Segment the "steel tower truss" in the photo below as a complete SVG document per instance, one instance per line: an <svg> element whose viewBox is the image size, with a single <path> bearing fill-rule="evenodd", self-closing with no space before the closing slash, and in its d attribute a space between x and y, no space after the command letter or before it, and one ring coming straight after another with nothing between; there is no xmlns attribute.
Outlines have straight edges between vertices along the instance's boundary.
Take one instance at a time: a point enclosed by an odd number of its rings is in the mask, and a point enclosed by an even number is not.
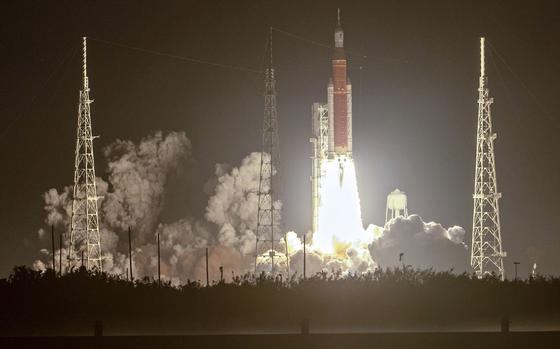
<svg viewBox="0 0 560 349"><path fill-rule="evenodd" d="M91 120L90 105L93 101L89 97L89 89L87 73L87 56L86 37L83 37L83 88L79 94L78 120L76 140L74 181L69 252L70 265L75 268L83 262L88 270L102 271L102 258L100 240L98 212L98 199L101 199L97 195L93 145L92 127Z"/></svg>
<svg viewBox="0 0 560 349"><path fill-rule="evenodd" d="M271 28L269 43L269 62L265 71L264 112L264 116L262 132L262 148L259 179L257 225L255 260L255 273L257 268L257 260L261 253L269 251L265 257L271 264L271 274L275 275L275 261L276 255L274 245L279 241L280 233L280 213L279 208L274 206L277 199L277 193L278 185L275 183L274 176L278 169L279 159L279 147L278 124L276 102L276 85L273 65L272 64L272 30Z"/></svg>
<svg viewBox="0 0 560 349"><path fill-rule="evenodd" d="M310 141L312 144L312 173L311 177L312 185L312 232L315 233L318 231L318 218L319 208L321 204L321 178L323 178L325 174L322 164L328 158L329 152L329 125L328 104L318 103L314 103L312 107L312 127L313 135Z"/></svg>
<svg viewBox="0 0 560 349"><path fill-rule="evenodd" d="M478 114L476 148L476 163L474 193L473 222L471 256L471 266L479 278L487 274L495 274L504 280L504 272L503 259L506 255L502 248L499 206L499 200L501 196L497 189L494 148L494 142L496 135L492 130L491 106L493 99L489 97L489 90L487 86L487 78L485 73L484 38L481 38L481 73L479 81Z"/></svg>

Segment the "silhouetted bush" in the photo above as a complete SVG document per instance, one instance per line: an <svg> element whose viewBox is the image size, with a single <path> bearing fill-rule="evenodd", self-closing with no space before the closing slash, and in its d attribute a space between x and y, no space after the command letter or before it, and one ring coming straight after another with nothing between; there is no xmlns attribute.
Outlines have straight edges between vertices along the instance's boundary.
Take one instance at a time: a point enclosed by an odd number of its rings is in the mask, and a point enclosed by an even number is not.
<svg viewBox="0 0 560 349"><path fill-rule="evenodd" d="M144 278L129 282L121 277L103 273L89 272L82 267L58 277L52 270L40 272L19 265L7 279L0 280L0 293L3 304L0 314L0 327L3 334L63 333L84 331L97 319L102 319L108 327L125 332L173 332L206 331L245 328L270 328L296 326L304 319L310 319L311 325L339 326L397 326L466 324L489 320L497 322L502 316L559 320L560 316L560 279L550 276L503 282L492 276L480 279L466 273L460 274L414 269L410 267L378 270L364 275L347 275L320 273L304 280L293 278L287 281L262 275L246 275L234 276L231 282L214 282L209 288L197 281L191 281L177 287L167 281L160 284L152 278Z"/></svg>

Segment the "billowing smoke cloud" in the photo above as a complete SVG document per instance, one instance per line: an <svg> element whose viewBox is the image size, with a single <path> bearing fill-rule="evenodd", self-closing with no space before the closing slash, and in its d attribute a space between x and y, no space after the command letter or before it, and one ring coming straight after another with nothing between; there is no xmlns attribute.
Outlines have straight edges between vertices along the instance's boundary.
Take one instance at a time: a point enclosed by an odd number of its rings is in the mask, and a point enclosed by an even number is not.
<svg viewBox="0 0 560 349"><path fill-rule="evenodd" d="M400 266L399 256L402 252L405 264L420 268L433 268L437 270L448 270L453 269L457 272L469 271L468 260L468 249L464 242L465 230L457 225L447 229L443 228L441 224L433 222L424 222L420 216L411 214L408 218L398 217L388 222L380 237L370 244L370 252L380 267Z"/></svg>
<svg viewBox="0 0 560 349"><path fill-rule="evenodd" d="M161 131L143 139L137 145L130 141L117 140L103 150L107 163L108 183L100 178L96 179L98 196L103 196L99 203L102 250L104 254L104 270L116 273L123 273L127 262L123 248L119 243L125 236L129 226L134 229L135 245L144 246L147 241L154 241L154 235L165 200L167 180L192 159L191 144L184 133L172 132L164 136ZM67 186L61 192L52 188L43 195L47 216L44 223L54 226L63 231L68 231L72 209L71 193L73 187ZM140 251L148 250L149 244ZM43 235L40 229L39 236Z"/></svg>
<svg viewBox="0 0 560 349"><path fill-rule="evenodd" d="M218 239L222 245L235 245L239 247L242 253L247 254L254 253L255 245L255 232L257 224L258 191L261 154L254 152L245 158L239 168L234 168L228 173L223 173L224 165L219 165L216 169L217 183L213 195L209 200L205 216L208 221L215 224L219 227Z"/></svg>
<svg viewBox="0 0 560 349"><path fill-rule="evenodd" d="M201 279L205 269L204 262L205 248L213 244L213 238L211 233L206 225L191 218L186 217L172 223L160 225L151 240L156 241L157 232L160 236L161 266L161 272L164 279L170 280L174 283L184 282L187 278L194 279ZM143 275L152 276L157 275L157 246L154 242L135 248L133 261L137 267L138 275Z"/></svg>
<svg viewBox="0 0 560 349"><path fill-rule="evenodd" d="M328 274L350 275L359 274L363 274L374 270L377 266L367 248L358 246L349 246L340 253L336 254L328 254L315 249L308 249L306 252L306 273L308 277L319 272L325 272ZM303 275L303 250L297 250L294 254L290 256L291 275L295 272L299 275Z"/></svg>
<svg viewBox="0 0 560 349"><path fill-rule="evenodd" d="M129 226L135 228L135 243L142 244L153 239L152 235L158 223L165 202L166 186L169 177L188 161L192 159L192 148L191 143L183 133L173 132L164 137L160 131L153 135L142 140L139 144L135 144L131 141L118 140L104 149L104 154L108 161L107 169L111 191L106 193L102 206L102 215L108 229L118 232L125 231Z"/></svg>
<svg viewBox="0 0 560 349"><path fill-rule="evenodd" d="M219 280L219 268L223 267L225 280L254 270L257 216L257 196L261 158L261 153L251 153L237 166L222 164L216 165L215 177L208 181L203 190L210 195L203 220L186 216L172 223L161 223L161 217L164 212L169 180L174 176L188 174L189 164L193 163L191 143L184 133L174 132L165 135L160 131L137 142L118 140L103 150L107 166L107 181L97 177L98 195L104 196L99 205L102 249L104 256L104 271L124 275L129 265L127 247L127 230L129 226L133 229L133 265L135 277L155 277L157 273L157 236L159 232L161 244L161 270L163 278L177 284L188 280L205 280L205 252L208 247L210 280ZM307 276L323 271L329 273L363 273L373 270L377 265L386 266L399 265L398 254L405 253L405 263L418 267L433 267L437 269L463 271L467 266L467 249L463 241L465 231L459 227L443 228L440 224L423 221L419 216L413 215L407 218L396 218L384 228L375 227L367 230L371 237L369 246L353 244L336 246L336 254L327 254L308 246L306 262ZM72 208L71 196L72 186L67 186L61 191L50 189L43 195L46 225L55 225L59 231L68 231ZM303 259L302 242L295 232L288 232L285 239L277 243L275 260L277 271L286 274L288 259L291 274L303 275ZM49 251L41 250L41 258L33 264L38 270L50 266ZM257 272L271 269L266 252L257 259ZM66 262L67 246L62 249L63 261ZM39 229L39 237L46 235L44 229ZM275 205L279 210L282 203L278 201ZM307 242L314 240L309 234Z"/></svg>
<svg viewBox="0 0 560 349"><path fill-rule="evenodd" d="M197 220L188 216L168 224L160 224L161 216L164 209L169 178L179 172L186 172L186 166L192 159L192 146L184 133L173 132L164 136L160 131L136 143L118 140L104 149L107 165L108 183L97 177L98 195L105 197L100 202L101 238L105 270L113 273L124 274L129 265L127 250L127 228L132 227L134 237L133 262L134 276L139 277L157 275L157 254L156 235L160 234L161 271L164 278L175 283L184 282L188 279L201 280L205 277L205 249L209 247L209 262L211 279L218 280L220 265L227 271L225 278L252 270L254 260L257 196L261 153L252 153L243 160L240 166L217 165L213 189L206 208L205 220ZM67 186L60 192L52 188L44 194L46 216L45 223L66 231L69 227L71 214L71 186ZM47 250L41 252L44 259L35 262L35 268L42 269L50 265ZM41 228L38 236L46 235ZM66 246L62 253L66 257Z"/></svg>

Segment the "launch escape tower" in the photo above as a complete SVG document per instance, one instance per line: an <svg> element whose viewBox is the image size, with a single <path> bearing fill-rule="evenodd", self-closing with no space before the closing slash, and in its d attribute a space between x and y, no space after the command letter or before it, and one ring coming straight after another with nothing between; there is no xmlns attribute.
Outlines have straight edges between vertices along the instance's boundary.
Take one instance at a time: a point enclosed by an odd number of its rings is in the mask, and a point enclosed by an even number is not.
<svg viewBox="0 0 560 349"><path fill-rule="evenodd" d="M270 28L270 34L268 48L269 59L264 74L265 89L264 92L264 115L262 133L262 148L259 178L258 197L257 228L256 239L255 262L255 273L257 270L257 260L260 253L268 251L268 255L263 256L269 260L271 267L270 271L271 275L275 275L275 260L276 256L274 247L275 243L279 241L278 237L280 232L280 213L279 208L274 205L277 200L277 193L278 185L275 179L275 174L278 170L279 158L279 147L278 124L276 104L276 84L272 59L272 28Z"/></svg>
<svg viewBox="0 0 560 349"><path fill-rule="evenodd" d="M83 257L86 269L102 271L102 256L101 252L98 213L98 199L96 185L96 179L94 162L93 141L91 121L90 105L93 101L89 97L89 87L87 73L87 46L86 37L83 37L83 87L79 94L78 118L75 155L75 164L70 241L68 258L71 267L78 267Z"/></svg>
<svg viewBox="0 0 560 349"><path fill-rule="evenodd" d="M471 256L471 266L479 278L487 274L495 273L504 281L504 272L503 259L506 255L502 248L499 207L499 200L502 194L497 191L494 146L496 135L492 130L491 106L493 99L489 97L489 90L487 86L487 78L485 73L484 38L480 38L481 69L478 92L478 114L476 148L476 164L474 190L473 222Z"/></svg>

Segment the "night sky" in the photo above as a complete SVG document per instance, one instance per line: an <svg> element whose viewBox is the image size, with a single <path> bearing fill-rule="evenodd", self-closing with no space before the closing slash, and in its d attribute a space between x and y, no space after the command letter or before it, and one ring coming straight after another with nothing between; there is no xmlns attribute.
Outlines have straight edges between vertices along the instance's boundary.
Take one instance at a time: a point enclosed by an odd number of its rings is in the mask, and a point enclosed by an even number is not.
<svg viewBox="0 0 560 349"><path fill-rule="evenodd" d="M540 273L560 274L560 229L557 222L560 206L559 119L560 4L555 1L396 1L392 2L282 1L185 1L179 2L15 1L2 4L0 28L0 152L2 199L0 214L0 276L6 276L14 265L30 264L50 241L38 239L37 232L44 224L42 192L72 184L78 92L81 83L79 46L81 35L89 36L88 58L94 134L102 136L96 141L97 175L105 178L102 148L118 138L137 141L155 131L184 131L193 144L196 163L187 183L176 183L167 202L164 220L172 220L186 213L202 217L207 198L202 186L212 175L217 163L237 164L250 152L260 150L260 129L262 121L262 76L250 71L199 64L107 43L116 43L152 51L256 70L260 69L269 25L274 27L274 57L277 75L284 227L300 232L310 230L310 103L325 100L332 50L319 44L332 45L337 6L341 8L353 90L354 148L364 223L384 223L386 195L397 187L409 195L409 212L421 215L426 220L465 227L470 246L479 64L479 37L484 34L489 42L487 68L493 105L498 188L503 195L501 202L502 232L508 276L513 274L513 261L520 261L519 273L526 276L536 255Z"/></svg>

